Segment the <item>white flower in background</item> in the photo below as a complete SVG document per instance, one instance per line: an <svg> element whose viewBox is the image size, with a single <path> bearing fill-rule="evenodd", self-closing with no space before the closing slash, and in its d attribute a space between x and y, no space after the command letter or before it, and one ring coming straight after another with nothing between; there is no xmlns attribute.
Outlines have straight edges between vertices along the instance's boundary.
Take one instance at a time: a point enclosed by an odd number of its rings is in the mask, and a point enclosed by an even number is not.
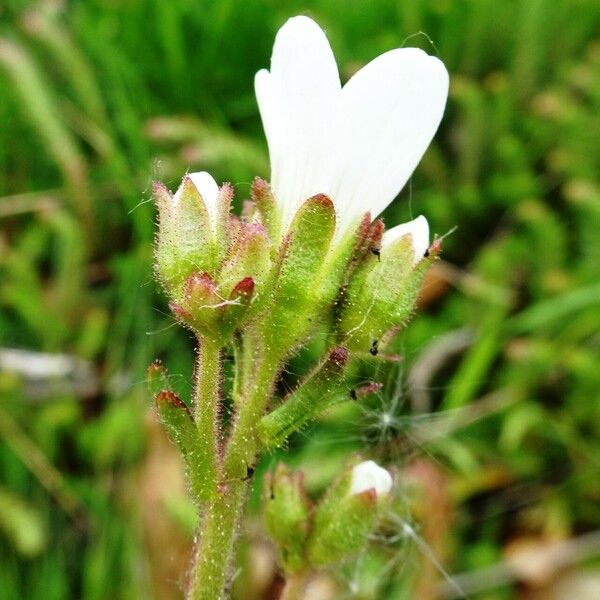
<svg viewBox="0 0 600 600"><path fill-rule="evenodd" d="M341 235L368 211L375 217L387 207L406 183L428 146L441 120L448 92L448 74L441 61L416 48L395 49L381 55L362 68L342 87L335 59L325 34L316 23L307 17L299 16L291 19L280 29L275 39L270 70L260 70L255 77L256 94L268 143L271 163L271 186L280 208L284 228L288 226L301 203L317 193L327 194L335 204L337 212L337 236ZM422 257L425 218L420 217L401 230L390 230L388 238L412 232L416 256Z"/></svg>
<svg viewBox="0 0 600 600"><path fill-rule="evenodd" d="M353 469L349 495L354 495L362 493L370 489L374 489L378 498L388 494L392 486L392 478L389 472L375 463L374 461L370 460L358 464Z"/></svg>

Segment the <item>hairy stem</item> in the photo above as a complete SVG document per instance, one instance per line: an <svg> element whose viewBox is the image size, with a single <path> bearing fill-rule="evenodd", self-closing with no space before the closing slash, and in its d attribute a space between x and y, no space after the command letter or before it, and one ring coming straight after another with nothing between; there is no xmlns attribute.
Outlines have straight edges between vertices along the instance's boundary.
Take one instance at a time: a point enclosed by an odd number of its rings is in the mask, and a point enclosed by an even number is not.
<svg viewBox="0 0 600 600"><path fill-rule="evenodd" d="M220 399L221 369L221 351L219 346L206 337L198 337L197 361L195 373L194 418L199 434L196 449L196 463L201 472L203 482L202 491L202 500L209 500L216 490L218 478L218 467L219 445L218 415Z"/></svg>
<svg viewBox="0 0 600 600"><path fill-rule="evenodd" d="M228 584L228 574L233 551L233 545L243 511L243 507L250 481L238 481L223 485L222 493L215 493L214 497L207 505L203 520L201 533L196 542L189 589L187 596L188 600L217 600L221 598Z"/></svg>
<svg viewBox="0 0 600 600"><path fill-rule="evenodd" d="M254 463L258 448L257 426L271 396L275 378L278 372L279 361L272 362L263 360L258 364L254 380L250 386L248 394L239 410L230 439L224 463L224 474L227 479L246 477L247 469Z"/></svg>
<svg viewBox="0 0 600 600"><path fill-rule="evenodd" d="M232 558L234 541L243 512L244 503L249 485L249 468L254 462L258 451L257 424L264 411L272 392L273 385L278 372L279 361L266 360L265 355L257 356L256 371L251 385L245 385L247 394L240 403L223 463L223 474L222 478L206 504L200 536L197 540L187 600L213 600L220 599L228 585L228 575ZM199 426L204 417L197 414Z"/></svg>

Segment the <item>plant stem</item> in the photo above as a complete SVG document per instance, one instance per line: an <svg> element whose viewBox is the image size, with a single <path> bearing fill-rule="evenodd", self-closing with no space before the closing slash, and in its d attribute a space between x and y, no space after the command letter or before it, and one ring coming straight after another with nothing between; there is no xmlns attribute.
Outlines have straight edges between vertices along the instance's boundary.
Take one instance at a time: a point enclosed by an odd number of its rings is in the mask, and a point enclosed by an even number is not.
<svg viewBox="0 0 600 600"><path fill-rule="evenodd" d="M263 353L257 359L257 367L252 384L247 391L247 395L240 404L223 464L222 480L215 488L205 507L201 534L197 540L187 600L214 600L222 598L223 592L228 583L227 577L233 552L233 545L243 511L243 507L249 485L248 468L254 463L258 449L258 443L256 426L270 397L278 369L279 361L265 361ZM199 428L205 427L208 434L208 417L197 412L196 417Z"/></svg>
<svg viewBox="0 0 600 600"><path fill-rule="evenodd" d="M233 545L250 481L239 480L226 485L222 494L216 493L212 501L207 505L202 525L202 532L196 543L189 590L187 596L188 600L216 600L221 599L227 584L227 576L233 552Z"/></svg>
<svg viewBox="0 0 600 600"><path fill-rule="evenodd" d="M218 414L220 399L221 369L221 351L219 345L207 337L198 337L197 361L195 373L194 412L194 420L199 432L196 450L198 468L202 469L202 478L204 482L202 499L207 500L215 493L218 479L219 432L218 427Z"/></svg>
<svg viewBox="0 0 600 600"><path fill-rule="evenodd" d="M303 572L299 573L289 574L286 579L285 585L279 600L301 600L306 583L307 574Z"/></svg>
<svg viewBox="0 0 600 600"><path fill-rule="evenodd" d="M263 360L258 366L252 386L239 411L230 439L224 463L224 474L226 479L243 478L247 475L247 470L254 462L258 448L257 425L265 410L266 405L271 395L274 382L278 372L279 361L267 362Z"/></svg>

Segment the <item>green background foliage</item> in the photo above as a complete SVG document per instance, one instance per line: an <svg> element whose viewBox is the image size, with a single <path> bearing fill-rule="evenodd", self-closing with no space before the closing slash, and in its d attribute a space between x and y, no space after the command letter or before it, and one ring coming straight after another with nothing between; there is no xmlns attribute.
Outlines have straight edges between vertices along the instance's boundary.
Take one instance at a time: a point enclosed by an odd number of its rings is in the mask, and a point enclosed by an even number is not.
<svg viewBox="0 0 600 600"><path fill-rule="evenodd" d="M7 369L0 371L0 597L5 598L178 598L178 580L162 592L153 581L153 560L141 504L149 501L139 480L156 441L150 430L145 368L157 356L168 364L176 390L189 397L193 342L172 319L152 274L153 210L149 183L156 177L174 189L186 170L208 170L235 185L238 209L255 174L268 178L268 158L252 87L254 72L268 64L274 34L287 17L308 13L327 30L344 79L379 53L401 45L417 45L444 60L451 74L450 98L441 129L411 181L385 215L391 225L425 213L435 233L459 229L445 240L443 258L428 281L422 310L396 343L401 366L365 363L365 376L385 381L384 391L373 399L342 406L290 441L288 461L305 469L310 492L318 492L340 468L353 449L395 465L402 481L419 472L421 486L436 485L438 504L402 493L391 519L405 535L387 535L386 544L345 567L337 597L390 598L428 597L419 586L435 555L449 572L474 571L501 562L515 541L532 540L541 548L551 540L577 539L600 528L600 240L600 36L600 5L594 0L422 0L206 1L194 0L48 1L5 0L0 6L0 346L66 354L90 361L83 387L51 379L36 387ZM187 536L193 527L193 515L180 495L164 508L165 517ZM470 597L514 598L518 589L510 576L498 586ZM311 348L304 349L290 364L287 385L310 364ZM245 568L237 581L245 599L255 583ZM252 543L241 544L241 564L249 560ZM258 479L277 457L269 455L257 471ZM440 526L431 526L432 512L447 515Z"/></svg>

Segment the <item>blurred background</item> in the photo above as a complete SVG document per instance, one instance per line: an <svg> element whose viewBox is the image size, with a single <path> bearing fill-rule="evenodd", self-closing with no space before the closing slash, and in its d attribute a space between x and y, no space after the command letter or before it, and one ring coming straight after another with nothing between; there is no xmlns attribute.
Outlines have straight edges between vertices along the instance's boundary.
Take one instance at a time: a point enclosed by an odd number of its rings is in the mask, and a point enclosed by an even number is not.
<svg viewBox="0 0 600 600"><path fill-rule="evenodd" d="M327 30L344 79L381 52L403 45L420 47L444 60L451 74L450 98L441 129L410 183L384 216L391 225L424 213L437 235L459 226L445 241L443 257L430 272L415 320L394 344L403 361L364 367L386 386L378 396L334 410L290 441L286 462L305 471L310 493L318 494L355 450L395 467L400 489L385 529L368 550L337 575L324 574L312 583L311 598L414 599L456 598L595 599L600 597L600 8L597 0L336 0L292 1L110 0L49 1L3 0L0 4L0 599L179 598L196 517L187 499L179 457L156 423L145 384L145 368L157 357L169 367L180 394L189 397L194 342L173 320L151 272L155 216L148 189L155 177L175 189L186 170L206 170L235 184L238 208L254 175L269 176L268 158L253 90L253 73L268 64L275 31L290 15L310 14ZM275 598L279 583L272 549L261 530L259 508L261 474L279 459L272 454L258 466L248 530L240 541L235 598ZM292 361L287 378L290 382L310 364L310 347Z"/></svg>

